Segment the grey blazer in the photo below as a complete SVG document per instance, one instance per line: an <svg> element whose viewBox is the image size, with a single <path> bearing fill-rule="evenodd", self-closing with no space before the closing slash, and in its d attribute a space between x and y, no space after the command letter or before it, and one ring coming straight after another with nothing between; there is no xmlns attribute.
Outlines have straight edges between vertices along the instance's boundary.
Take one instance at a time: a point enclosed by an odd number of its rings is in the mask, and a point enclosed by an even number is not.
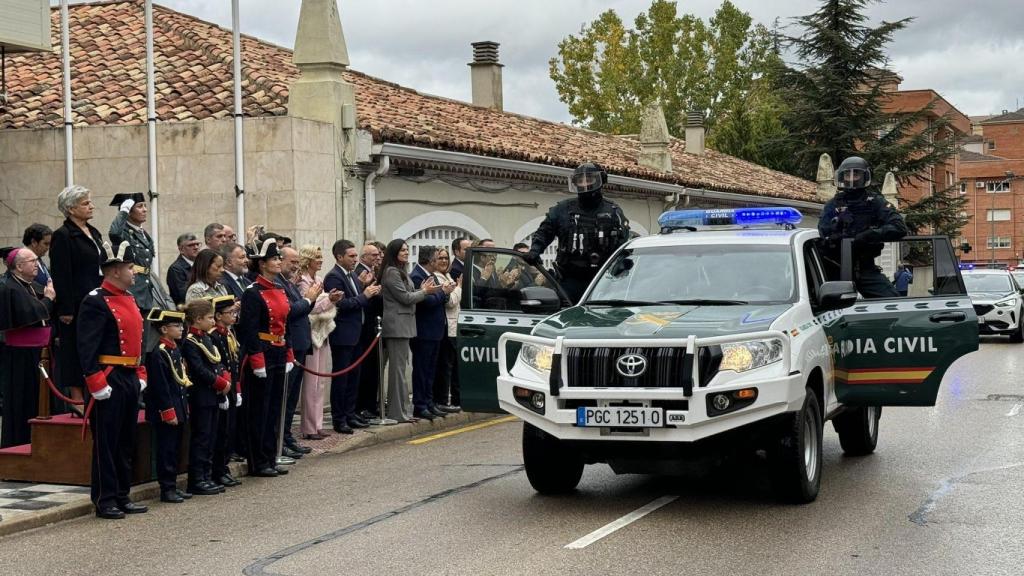
<svg viewBox="0 0 1024 576"><path fill-rule="evenodd" d="M425 299L425 292L421 290L415 290L411 279L407 278L403 280L399 270L393 267L389 267L384 274L382 280L383 311L382 334L383 338L412 338L416 337L415 305Z"/></svg>

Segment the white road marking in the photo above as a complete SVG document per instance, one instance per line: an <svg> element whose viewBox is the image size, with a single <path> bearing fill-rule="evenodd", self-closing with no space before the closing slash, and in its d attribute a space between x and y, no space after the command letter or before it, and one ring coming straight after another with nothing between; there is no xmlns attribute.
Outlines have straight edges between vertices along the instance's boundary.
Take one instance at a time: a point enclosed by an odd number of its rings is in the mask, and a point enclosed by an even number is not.
<svg viewBox="0 0 1024 576"><path fill-rule="evenodd" d="M630 524L656 510L672 502L678 498L677 494L670 496L663 496L620 518L600 528L565 546L566 549L582 549L599 540Z"/></svg>
<svg viewBox="0 0 1024 576"><path fill-rule="evenodd" d="M1008 417L1012 417L1018 415L1020 412L1022 407L1024 407L1024 404L1018 403L1014 405L1006 415Z"/></svg>

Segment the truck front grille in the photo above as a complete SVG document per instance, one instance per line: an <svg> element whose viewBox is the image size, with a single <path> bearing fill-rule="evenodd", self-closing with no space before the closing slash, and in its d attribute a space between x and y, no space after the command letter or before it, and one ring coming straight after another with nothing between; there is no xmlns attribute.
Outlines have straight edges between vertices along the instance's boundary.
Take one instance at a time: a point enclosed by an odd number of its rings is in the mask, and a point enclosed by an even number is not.
<svg viewBox="0 0 1024 576"><path fill-rule="evenodd" d="M654 387L682 387L683 374L682 370L685 348L656 347L632 348L587 348L567 347L564 352L567 369L565 376L566 385L572 387L616 387L631 388ZM698 382L693 383L697 386L705 386L717 372L722 356L720 346L698 347ZM641 354L647 361L646 370L637 377L622 376L616 368L616 361L625 354Z"/></svg>

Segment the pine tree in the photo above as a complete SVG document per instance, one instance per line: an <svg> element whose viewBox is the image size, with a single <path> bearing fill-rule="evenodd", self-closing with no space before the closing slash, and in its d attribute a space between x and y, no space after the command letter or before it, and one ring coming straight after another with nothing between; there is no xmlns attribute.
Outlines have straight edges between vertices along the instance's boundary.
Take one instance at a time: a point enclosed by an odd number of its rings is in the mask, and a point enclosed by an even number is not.
<svg viewBox="0 0 1024 576"><path fill-rule="evenodd" d="M948 136L949 120L930 118L935 102L920 110L894 116L885 112L887 64L886 47L895 34L912 22L911 17L870 27L865 9L878 0L824 0L817 12L796 19L802 35L781 37L781 42L797 60L772 76L777 79L776 87L787 107L782 118L789 135L769 142L775 156L791 156L795 164L791 173L814 180L820 155L827 152L836 164L853 155L862 156L873 167L875 186L880 186L886 172L893 172L899 184L931 181L931 167L942 163L956 152L955 144ZM954 231L964 222L960 214L963 202L957 195L938 189L935 194L902 209L909 223L915 230Z"/></svg>

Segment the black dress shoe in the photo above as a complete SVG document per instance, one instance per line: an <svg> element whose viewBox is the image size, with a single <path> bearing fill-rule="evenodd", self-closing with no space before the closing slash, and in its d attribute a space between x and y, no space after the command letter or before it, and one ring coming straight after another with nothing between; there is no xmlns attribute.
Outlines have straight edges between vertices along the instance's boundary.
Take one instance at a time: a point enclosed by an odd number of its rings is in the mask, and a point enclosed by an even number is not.
<svg viewBox="0 0 1024 576"><path fill-rule="evenodd" d="M218 483L226 487L232 487L237 486L241 484L241 482L229 474L226 474L217 479Z"/></svg>
<svg viewBox="0 0 1024 576"><path fill-rule="evenodd" d="M349 419L348 424L351 428L356 429L364 429L370 426L364 421L360 419L356 418L351 418L353 419Z"/></svg>
<svg viewBox="0 0 1024 576"><path fill-rule="evenodd" d="M432 421L437 417L430 411L425 409L423 410L418 410L414 412L414 417L428 420Z"/></svg>
<svg viewBox="0 0 1024 576"><path fill-rule="evenodd" d="M296 441L292 440L291 442L285 442L284 445L291 450L299 453L304 455L312 452L312 448L298 444Z"/></svg>
<svg viewBox="0 0 1024 576"><path fill-rule="evenodd" d="M380 418L377 414L369 410L362 410L357 414L359 418L365 421L373 420Z"/></svg>
<svg viewBox="0 0 1024 576"><path fill-rule="evenodd" d="M439 417L444 417L448 414L447 413L439 408L435 405L433 405L429 407L430 412Z"/></svg>
<svg viewBox="0 0 1024 576"><path fill-rule="evenodd" d="M206 482L201 482L197 484L189 487L189 491L195 495L202 496L220 494L221 491L216 489L212 483Z"/></svg>
<svg viewBox="0 0 1024 576"><path fill-rule="evenodd" d="M278 475L287 475L290 471L286 468L281 466L277 466L275 469Z"/></svg>
<svg viewBox="0 0 1024 576"><path fill-rule="evenodd" d="M232 454L230 458L231 463L232 462L245 462L246 460L245 458L237 454Z"/></svg>
<svg viewBox="0 0 1024 576"><path fill-rule="evenodd" d="M180 496L176 490L168 490L162 492L160 498L160 502L171 503L182 503L186 500Z"/></svg>
<svg viewBox="0 0 1024 576"><path fill-rule="evenodd" d="M110 507L97 508L95 514L98 518L109 519L122 519L126 516L124 512L116 507L112 506Z"/></svg>
<svg viewBox="0 0 1024 576"><path fill-rule="evenodd" d="M256 472L250 472L249 476L264 477L275 477L279 475L276 469L272 467L267 467L254 471Z"/></svg>
<svg viewBox="0 0 1024 576"><path fill-rule="evenodd" d="M295 460L301 459L303 456L303 454L295 451L287 446L282 446L282 455Z"/></svg>
<svg viewBox="0 0 1024 576"><path fill-rule="evenodd" d="M126 514L139 514L148 512L148 507L144 505L137 504L132 502L127 503L122 505L118 505L119 509Z"/></svg>
<svg viewBox="0 0 1024 576"><path fill-rule="evenodd" d="M178 496L185 500L191 499L190 498L194 495L186 490L185 490L176 489L175 492Z"/></svg>
<svg viewBox="0 0 1024 576"><path fill-rule="evenodd" d="M461 407L454 405L437 405L436 407L445 412L450 413L457 413L461 412Z"/></svg>
<svg viewBox="0 0 1024 576"><path fill-rule="evenodd" d="M226 491L225 486L217 482L211 480L207 480L206 483L214 489L218 490L218 493L222 493Z"/></svg>
<svg viewBox="0 0 1024 576"><path fill-rule="evenodd" d="M354 432L352 428L347 424L335 424L333 428L335 432L342 434L353 434Z"/></svg>

